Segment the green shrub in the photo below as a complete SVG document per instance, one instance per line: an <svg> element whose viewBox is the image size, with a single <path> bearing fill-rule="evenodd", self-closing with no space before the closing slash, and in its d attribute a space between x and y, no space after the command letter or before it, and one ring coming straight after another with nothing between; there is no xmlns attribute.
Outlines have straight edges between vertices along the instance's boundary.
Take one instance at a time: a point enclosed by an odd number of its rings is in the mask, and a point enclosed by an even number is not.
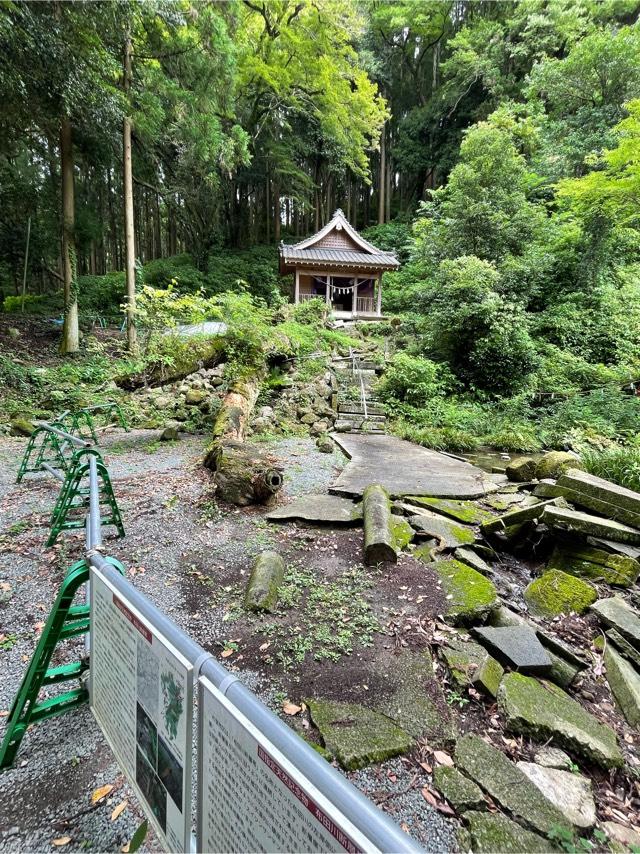
<svg viewBox="0 0 640 854"><path fill-rule="evenodd" d="M25 313L32 314L47 314L60 312L62 305L61 299L55 295L51 294L38 295L34 294L25 294L24 301L24 307ZM2 305L2 311L5 313L18 313L22 311L22 296L9 295L4 298Z"/></svg>
<svg viewBox="0 0 640 854"><path fill-rule="evenodd" d="M325 300L317 297L294 306L292 314L296 323L322 325L326 319L328 314L328 308Z"/></svg>
<svg viewBox="0 0 640 854"><path fill-rule="evenodd" d="M586 449L581 452L581 459L585 470L592 474L613 482L621 486L640 492L640 448L631 448L615 446L602 451L598 451Z"/></svg>
<svg viewBox="0 0 640 854"><path fill-rule="evenodd" d="M442 396L452 384L453 380L445 366L424 358L410 355L404 352L400 352L393 356L378 387L378 393L383 400L391 404L395 402L404 403L414 407L424 406L432 398Z"/></svg>
<svg viewBox="0 0 640 854"><path fill-rule="evenodd" d="M401 438L435 450L444 450L454 452L468 452L476 449L479 445L477 437L465 431L449 427L419 427L402 420L393 424L392 429L395 435Z"/></svg>
<svg viewBox="0 0 640 854"><path fill-rule="evenodd" d="M603 445L613 441L629 441L640 432L640 399L632 395L623 394L617 385L594 390L586 394L575 394L565 400L548 404L541 419L540 432L545 445L549 447L562 447L567 446L579 451L581 443L587 445Z"/></svg>

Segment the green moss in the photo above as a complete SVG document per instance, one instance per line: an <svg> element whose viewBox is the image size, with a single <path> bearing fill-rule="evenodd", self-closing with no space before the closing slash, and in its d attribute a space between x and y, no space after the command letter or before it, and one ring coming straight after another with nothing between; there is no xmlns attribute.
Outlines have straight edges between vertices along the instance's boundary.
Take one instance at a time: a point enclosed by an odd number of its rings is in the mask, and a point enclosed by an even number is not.
<svg viewBox="0 0 640 854"><path fill-rule="evenodd" d="M390 520L390 524L394 542L394 546L398 552L406 548L413 539L416 533L407 520L401 517L391 514Z"/></svg>
<svg viewBox="0 0 640 854"><path fill-rule="evenodd" d="M434 771L434 782L436 787L456 811L461 812L471 809L481 809L485 807L485 803L482 791L476 784L453 767L437 766Z"/></svg>
<svg viewBox="0 0 640 854"><path fill-rule="evenodd" d="M359 705L314 699L306 699L312 720L320 732L326 748L332 753L346 770L355 770L407 752L412 748L414 742L410 735L385 715L378 713Z"/></svg>
<svg viewBox="0 0 640 854"><path fill-rule="evenodd" d="M509 673L503 677L498 694L498 705L507 722L507 728L511 731L531 736L538 740L551 740L555 746L563 747L606 768L623 766L623 758L617 742L615 732L609 727L602 724L560 688L549 682L542 682L518 673Z"/></svg>
<svg viewBox="0 0 640 854"><path fill-rule="evenodd" d="M459 686L464 687L471 685L483 690L491 696L496 696L504 670L500 664L479 644L459 637L455 637L450 639L442 650L442 654L448 665L453 679Z"/></svg>
<svg viewBox="0 0 640 854"><path fill-rule="evenodd" d="M446 601L446 619L456 624L467 624L481 621L497 605L497 595L495 587L491 581L472 568L454 559L444 561L438 561L434 564L434 568L440 577Z"/></svg>
<svg viewBox="0 0 640 854"><path fill-rule="evenodd" d="M576 456L568 452L558 451L550 451L543 456L538 462L536 469L536 478L540 480L548 478L556 478L562 474L568 469L573 468L581 468L582 466Z"/></svg>
<svg viewBox="0 0 640 854"><path fill-rule="evenodd" d="M546 572L539 578L532 581L524 590L524 597L531 611L538 615L552 617L564 613L575 612L580 614L586 611L598 598L596 588L589 583L559 570L553 569Z"/></svg>
<svg viewBox="0 0 640 854"><path fill-rule="evenodd" d="M466 524L479 524L493 517L491 513L479 507L472 501L449 500L423 496L406 496L404 500L408 503L413 504L431 509L440 514Z"/></svg>
<svg viewBox="0 0 640 854"><path fill-rule="evenodd" d="M552 852L556 850L550 842L541 836L526 830L515 822L500 813L473 812L466 813L463 817L468 826L468 832L471 839L472 850L481 854L538 854L538 852Z"/></svg>
<svg viewBox="0 0 640 854"><path fill-rule="evenodd" d="M593 580L603 580L609 584L628 587L635 583L640 573L640 563L634 558L624 555L611 554L603 550L591 547L586 544L576 548L566 548L556 547L548 564L548 568L558 569L576 576L589 578Z"/></svg>

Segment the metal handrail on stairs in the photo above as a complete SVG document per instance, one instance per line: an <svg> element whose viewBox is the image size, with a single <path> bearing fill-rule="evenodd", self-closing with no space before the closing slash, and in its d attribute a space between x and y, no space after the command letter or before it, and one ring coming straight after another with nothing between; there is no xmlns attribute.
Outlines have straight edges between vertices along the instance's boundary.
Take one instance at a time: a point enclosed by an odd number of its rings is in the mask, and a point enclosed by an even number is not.
<svg viewBox="0 0 640 854"><path fill-rule="evenodd" d="M357 374L359 378L361 401L363 412L365 422L368 417L366 396L363 377L361 368L359 366L359 356L350 346L350 355L352 359L352 372L354 376Z"/></svg>

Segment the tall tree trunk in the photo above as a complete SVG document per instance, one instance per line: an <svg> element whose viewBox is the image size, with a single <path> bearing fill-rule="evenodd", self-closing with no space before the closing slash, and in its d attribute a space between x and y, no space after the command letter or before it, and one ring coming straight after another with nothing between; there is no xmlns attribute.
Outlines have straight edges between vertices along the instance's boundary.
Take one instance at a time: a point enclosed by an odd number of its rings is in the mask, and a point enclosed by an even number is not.
<svg viewBox="0 0 640 854"><path fill-rule="evenodd" d="M280 242L281 236L281 209L280 190L279 181L275 181L273 189L274 205L274 239L277 246Z"/></svg>
<svg viewBox="0 0 640 854"><path fill-rule="evenodd" d="M271 234L271 211L270 188L270 179L268 170L265 183L265 240L266 244L270 244Z"/></svg>
<svg viewBox="0 0 640 854"><path fill-rule="evenodd" d="M60 350L62 354L76 353L79 349L78 304L77 299L77 258L75 245L74 166L71 122L67 116L63 116L61 122L60 141L61 178L63 219L62 242L64 293L64 320Z"/></svg>
<svg viewBox="0 0 640 854"><path fill-rule="evenodd" d="M154 200L154 258L162 258L163 255L162 250L162 238L161 219L159 194L156 192Z"/></svg>
<svg viewBox="0 0 640 854"><path fill-rule="evenodd" d="M378 205L378 223L382 225L385 221L385 200L386 178L386 129L383 127L380 144L379 184Z"/></svg>
<svg viewBox="0 0 640 854"><path fill-rule="evenodd" d="M131 135L132 125L130 116L124 116L123 121L123 180L124 214L126 294L126 310L127 344L128 350L133 353L137 352L137 338L135 322L136 299L135 280L135 246L133 192ZM124 47L124 85L125 93L129 92L131 81L131 61L132 47L130 35L127 34Z"/></svg>

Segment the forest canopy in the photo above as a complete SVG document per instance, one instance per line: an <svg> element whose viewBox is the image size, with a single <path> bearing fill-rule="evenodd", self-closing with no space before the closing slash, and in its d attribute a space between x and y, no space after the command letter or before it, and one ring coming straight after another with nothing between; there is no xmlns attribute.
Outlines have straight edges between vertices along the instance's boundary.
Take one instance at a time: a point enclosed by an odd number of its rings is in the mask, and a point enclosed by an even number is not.
<svg viewBox="0 0 640 854"><path fill-rule="evenodd" d="M126 305L131 349L135 349L135 298L144 286L212 297L230 291L252 294L256 312L286 301L289 284L276 275L277 243L313 234L341 206L348 220L381 248L395 251L403 266L384 278L383 311L395 320L390 334L399 353L396 378L389 377L388 396L398 413L464 432L470 424L459 408L451 419L436 400L510 403L505 419L539 420L545 412L531 407L549 395L628 387L640 377L640 275L638 199L640 135L640 4L629 0L520 0L516 2L417 0L233 0L223 3L151 0L143 3L5 3L0 10L0 78L5 103L0 123L0 287L6 311L26 306L65 316L62 352L79 349L75 312L117 318ZM571 444L562 429L533 443ZM621 437L617 427L597 433Z"/></svg>

